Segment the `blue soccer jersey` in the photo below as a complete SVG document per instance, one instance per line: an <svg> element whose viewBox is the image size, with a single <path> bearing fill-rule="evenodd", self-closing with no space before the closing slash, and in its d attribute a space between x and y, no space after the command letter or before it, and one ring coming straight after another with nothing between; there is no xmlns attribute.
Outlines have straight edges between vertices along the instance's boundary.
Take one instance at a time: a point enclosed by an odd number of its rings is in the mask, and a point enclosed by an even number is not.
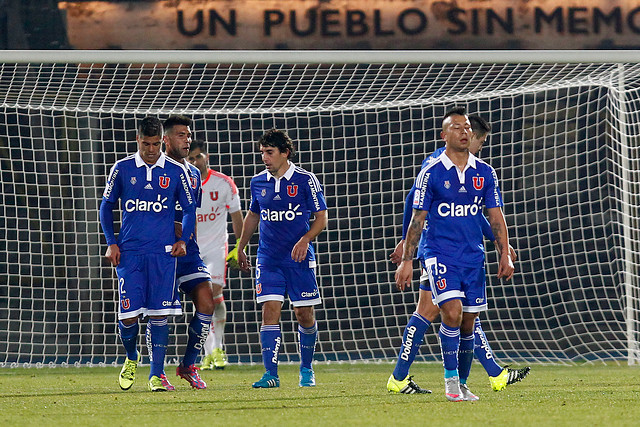
<svg viewBox="0 0 640 427"><path fill-rule="evenodd" d="M415 190L415 186L413 186L407 195L405 202L405 206L403 214L403 224L402 239L406 239L406 234L413 212L413 202ZM428 222L428 218L427 216L418 246L418 249L416 257L419 259L424 259L423 255L426 249L426 243ZM444 152L446 147L441 147L424 159L421 165L421 170L433 162ZM484 236L490 241L494 241L495 237L487 220L485 217L482 223L482 231Z"/></svg>
<svg viewBox="0 0 640 427"><path fill-rule="evenodd" d="M429 225L426 232L423 253L417 254L422 259L436 257L453 265L476 266L484 262L484 251L482 225L485 220L482 210L483 205L489 208L502 207L503 204L495 171L490 165L470 154L464 172L460 172L444 152L420 171L415 182L413 209L428 211Z"/></svg>
<svg viewBox="0 0 640 427"><path fill-rule="evenodd" d="M310 218L313 213L328 209L320 183L314 174L294 165L291 161L289 168L281 178L275 178L266 170L254 176L250 182L251 194L251 201L249 209L260 216L259 232L260 236L257 257L261 264L269 263L302 268L313 268L315 264L315 252L311 242L304 262L297 263L291 257L291 252L296 243L310 229Z"/></svg>
<svg viewBox="0 0 640 427"><path fill-rule="evenodd" d="M202 200L201 177L199 169L193 165L187 162L184 162L184 166L188 174L190 187L194 199L195 207L200 209ZM200 252L194 232L187 242L186 251L187 252L186 256L178 259L178 263L189 262L200 257ZM179 203L176 203L175 208L175 222L182 223L183 212Z"/></svg>
<svg viewBox="0 0 640 427"><path fill-rule="evenodd" d="M111 170L103 196L103 202L114 204L120 199L122 214L121 228L116 242L112 229L109 231L109 224L103 224L108 245L117 243L121 252L140 253L168 253L176 240L174 227L175 207L177 201L189 216L185 224L189 235L193 232L195 225L195 208L194 197L184 167L162 153L155 165L148 165L143 161L138 152L115 163Z"/></svg>

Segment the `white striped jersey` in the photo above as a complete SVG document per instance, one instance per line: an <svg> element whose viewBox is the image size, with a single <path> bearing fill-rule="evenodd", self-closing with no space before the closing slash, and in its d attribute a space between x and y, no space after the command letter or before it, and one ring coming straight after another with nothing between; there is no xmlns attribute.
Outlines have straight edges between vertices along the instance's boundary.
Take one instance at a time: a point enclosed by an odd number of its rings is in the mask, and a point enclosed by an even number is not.
<svg viewBox="0 0 640 427"><path fill-rule="evenodd" d="M241 208L238 190L233 180L225 174L209 169L207 175L202 182L202 196L201 205L197 210L197 239L201 254L216 257L221 247L224 248L228 240L228 225L227 218L229 213L238 212Z"/></svg>

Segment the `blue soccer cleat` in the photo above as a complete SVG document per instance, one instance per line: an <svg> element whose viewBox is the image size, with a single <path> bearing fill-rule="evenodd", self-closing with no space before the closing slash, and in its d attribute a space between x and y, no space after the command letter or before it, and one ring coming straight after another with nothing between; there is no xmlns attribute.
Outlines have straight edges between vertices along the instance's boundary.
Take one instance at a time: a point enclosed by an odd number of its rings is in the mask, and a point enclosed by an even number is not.
<svg viewBox="0 0 640 427"><path fill-rule="evenodd" d="M265 372L260 380L252 384L252 388L276 388L280 386L279 376L272 376L269 372Z"/></svg>
<svg viewBox="0 0 640 427"><path fill-rule="evenodd" d="M299 387L313 387L316 385L314 372L313 369L301 367L299 377Z"/></svg>

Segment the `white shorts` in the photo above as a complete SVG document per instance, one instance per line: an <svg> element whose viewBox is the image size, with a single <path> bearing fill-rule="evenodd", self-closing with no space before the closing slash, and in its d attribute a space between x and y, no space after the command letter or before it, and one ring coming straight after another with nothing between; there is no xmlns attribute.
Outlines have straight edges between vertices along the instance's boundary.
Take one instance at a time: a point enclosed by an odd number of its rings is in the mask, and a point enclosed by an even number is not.
<svg viewBox="0 0 640 427"><path fill-rule="evenodd" d="M202 258L210 274L212 283L222 286L223 288L226 287L226 257L228 253L228 243L223 244L225 245L215 248L210 249L205 253L201 252Z"/></svg>

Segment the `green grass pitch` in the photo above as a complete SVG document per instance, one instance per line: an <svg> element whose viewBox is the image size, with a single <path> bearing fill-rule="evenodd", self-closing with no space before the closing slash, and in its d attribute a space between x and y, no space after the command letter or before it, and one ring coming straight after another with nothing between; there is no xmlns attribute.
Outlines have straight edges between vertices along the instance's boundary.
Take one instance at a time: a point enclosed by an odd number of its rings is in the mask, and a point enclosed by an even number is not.
<svg viewBox="0 0 640 427"><path fill-rule="evenodd" d="M139 367L136 383L129 391L121 391L117 384L118 368L84 368L0 369L0 426L36 425L41 426L184 426L421 426L425 425L472 426L494 425L499 426L640 426L640 372L637 367L598 364L569 366L533 364L531 373L523 382L512 385L502 392L492 392L481 365L475 364L469 381L471 390L481 398L478 402L451 403L445 400L441 365L417 363L411 369L418 385L434 390L431 395L389 395L386 390L386 381L394 366L388 363L334 364L315 365L318 386L314 388L298 388L297 366L285 365L280 367L281 388L252 390L251 383L261 376L263 369L259 366L230 366L223 371L201 371L203 379L209 384L207 390L192 390L185 381L176 377L172 366L167 367L168 377L177 388L176 392L152 393L146 390L148 367Z"/></svg>

